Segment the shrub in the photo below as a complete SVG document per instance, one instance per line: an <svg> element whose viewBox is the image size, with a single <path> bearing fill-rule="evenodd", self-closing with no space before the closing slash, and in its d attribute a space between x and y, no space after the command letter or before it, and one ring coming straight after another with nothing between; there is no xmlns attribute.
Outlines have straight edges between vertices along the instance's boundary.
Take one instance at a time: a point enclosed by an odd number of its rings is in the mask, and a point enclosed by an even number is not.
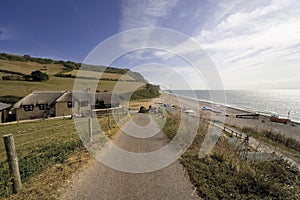
<svg viewBox="0 0 300 200"><path fill-rule="evenodd" d="M150 110L148 110L143 106L141 106L138 112L139 113L146 113Z"/></svg>
<svg viewBox="0 0 300 200"><path fill-rule="evenodd" d="M160 87L158 86L153 85L149 84L146 84L146 87L140 90L134 91L131 96L131 100L142 99L147 99L159 97L160 93L159 92Z"/></svg>
<svg viewBox="0 0 300 200"><path fill-rule="evenodd" d="M35 70L37 71L33 71L31 74L32 80L35 81L40 82L49 80L49 76L45 73L44 73L39 70Z"/></svg>
<svg viewBox="0 0 300 200"><path fill-rule="evenodd" d="M9 104L13 104L20 100L22 97L8 95L6 96L0 96L0 102L6 103Z"/></svg>
<svg viewBox="0 0 300 200"><path fill-rule="evenodd" d="M2 76L2 80L8 80L17 81L21 81L25 80L24 77L15 75L9 75L7 76Z"/></svg>

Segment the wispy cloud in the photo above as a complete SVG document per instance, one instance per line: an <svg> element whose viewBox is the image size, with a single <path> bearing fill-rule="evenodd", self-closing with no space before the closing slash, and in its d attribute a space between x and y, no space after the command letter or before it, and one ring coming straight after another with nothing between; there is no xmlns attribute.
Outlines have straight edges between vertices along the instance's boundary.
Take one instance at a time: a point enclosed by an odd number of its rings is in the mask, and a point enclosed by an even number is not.
<svg viewBox="0 0 300 200"><path fill-rule="evenodd" d="M250 2L248 0L230 1L225 0L213 1L207 1L197 4L198 10L193 7L186 5L189 3L165 0L151 1L135 1L124 1L122 8L122 18L120 21L120 30L127 30L131 28L164 26L163 22L173 23L175 29L182 32L183 23L179 18L189 19L188 23L191 34L191 38L200 44L212 59L218 69L224 84L227 89L248 89L291 88L295 89L295 85L300 82L300 72L298 68L300 61L300 2L297 0L254 0ZM181 41L167 52L159 51L151 53L153 56L166 62L179 55L173 55L169 52L175 51L181 55L195 55L200 54L188 46L186 41ZM146 33L142 38L146 45L149 38L149 33ZM135 43L134 38L125 38L124 41ZM174 22L174 17L177 19L178 23ZM200 60L202 56L198 56Z"/></svg>
<svg viewBox="0 0 300 200"><path fill-rule="evenodd" d="M0 40L2 40L4 33L4 32L1 28L0 30Z"/></svg>
<svg viewBox="0 0 300 200"><path fill-rule="evenodd" d="M0 40L4 40L7 39L7 34L6 29L2 28L0 28Z"/></svg>
<svg viewBox="0 0 300 200"><path fill-rule="evenodd" d="M177 4L178 0L155 0L157 1L149 0L124 0L122 3L122 14L120 22L120 27L121 31L122 31L135 28L148 27L152 27L159 26L161 21L172 11L173 7Z"/></svg>
<svg viewBox="0 0 300 200"><path fill-rule="evenodd" d="M121 8L120 31L124 31L137 28L154 27L159 27L161 24L168 16L176 5L178 0L124 0L122 3ZM147 48L149 43L153 42L153 38L150 38L152 32L151 29L138 30L139 31L126 34L121 37L120 44L120 48L130 51L134 49L139 49L136 53L132 54L127 54L126 57L130 60L137 60L148 59L144 57L148 53L146 53L141 49Z"/></svg>
<svg viewBox="0 0 300 200"><path fill-rule="evenodd" d="M0 40L9 40L17 38L15 37L15 33L14 35L12 29L4 27L1 28L0 26Z"/></svg>
<svg viewBox="0 0 300 200"><path fill-rule="evenodd" d="M257 1L253 4L248 2L242 1L231 3L226 2L229 8L218 15L217 13L224 7L225 1L221 1L216 9L212 19L206 22L206 28L201 30L195 38L207 51L219 69L226 84L230 87L239 86L241 81L245 82L258 82L265 80L272 82L275 87L285 80L291 80L289 77L297 76L297 70L293 63L300 63L299 51L300 53L300 3L296 0L286 0L288 1L275 0L266 2ZM283 68L290 73L279 73ZM239 77L243 77L242 81ZM212 26L207 24L214 24Z"/></svg>

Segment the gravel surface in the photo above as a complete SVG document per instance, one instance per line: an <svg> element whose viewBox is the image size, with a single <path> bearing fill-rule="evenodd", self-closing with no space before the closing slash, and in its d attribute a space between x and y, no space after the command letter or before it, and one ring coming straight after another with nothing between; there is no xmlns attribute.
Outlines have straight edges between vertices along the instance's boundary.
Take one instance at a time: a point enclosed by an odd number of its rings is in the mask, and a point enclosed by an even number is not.
<svg viewBox="0 0 300 200"><path fill-rule="evenodd" d="M69 200L78 199L82 200L85 199L118 199L120 200L141 199L200 199L197 195L188 179L181 164L177 161L162 169L147 173L127 173L115 170L104 165L95 159L92 164L74 177L70 186L60 199ZM135 152L149 152L154 151L167 144L169 141L164 134L160 132L152 137L146 138L137 138L128 135L121 131L114 140L114 143L124 150ZM134 115L134 121L141 126L146 125L150 122L149 118L145 115L141 114Z"/></svg>

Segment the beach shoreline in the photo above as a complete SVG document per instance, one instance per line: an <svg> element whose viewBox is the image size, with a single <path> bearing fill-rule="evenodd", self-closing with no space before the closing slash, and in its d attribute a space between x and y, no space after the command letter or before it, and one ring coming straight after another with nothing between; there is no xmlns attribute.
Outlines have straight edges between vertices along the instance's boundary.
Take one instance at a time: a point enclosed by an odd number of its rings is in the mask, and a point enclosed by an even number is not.
<svg viewBox="0 0 300 200"><path fill-rule="evenodd" d="M180 95L170 94L164 91L161 91L161 96L153 101L160 101L167 104L176 105L182 108L182 109L187 108L195 110L195 114L208 119L213 119L220 122L232 127L236 127L240 129L246 128L250 128L259 132L267 131L272 132L275 134L280 134L288 138L294 139L300 142L300 134L296 134L300 132L300 123L296 121L291 121L286 124L274 122L270 122L270 116L264 113L256 112L251 111L238 108L231 107L226 105L221 105L217 103L209 102ZM237 118L236 119L236 115L245 114L249 114L251 113L255 113L259 114L259 119ZM205 107L211 108L215 109L218 108L221 114L215 113L211 111L205 111L200 108ZM178 98L180 98L180 102L186 105L178 105L179 103ZM198 106L194 104L197 102Z"/></svg>
<svg viewBox="0 0 300 200"><path fill-rule="evenodd" d="M177 94L171 93L166 92L168 91L160 91L160 92L165 94L166 95L176 96L182 98L199 101L199 102L204 103L206 103L210 105L212 104L217 105L219 105L226 108L242 112L243 113L255 113L266 117L270 117L272 112L269 112L257 110L253 110L239 107L232 105L216 102L209 101L207 100L189 97ZM294 119L291 118L291 123L295 123L300 125L300 121L298 121Z"/></svg>

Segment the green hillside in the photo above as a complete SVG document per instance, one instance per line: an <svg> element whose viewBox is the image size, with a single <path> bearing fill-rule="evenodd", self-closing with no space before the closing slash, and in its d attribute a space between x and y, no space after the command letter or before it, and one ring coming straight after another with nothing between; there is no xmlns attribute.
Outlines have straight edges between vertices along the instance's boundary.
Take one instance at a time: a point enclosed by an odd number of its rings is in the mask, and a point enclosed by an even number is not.
<svg viewBox="0 0 300 200"><path fill-rule="evenodd" d="M22 97L34 90L73 90L75 78L80 78L82 83L87 85L92 80L97 80L100 78L97 89L99 91L112 92L117 81L122 81L122 93L126 93L130 92L128 88L139 88L139 90L146 90L150 87L146 85L147 81L139 73L133 72L128 69L121 69L112 67L108 67L91 65L83 65L70 61L59 61L46 58L35 58L28 55L23 56L0 53L0 101L10 103L12 103L14 98L11 99L6 96L18 97ZM31 73L37 70L48 75L49 80L41 81L34 81ZM144 95L149 96L147 92L143 92ZM77 74L80 68L80 75ZM143 98L143 95L138 96L142 98Z"/></svg>

